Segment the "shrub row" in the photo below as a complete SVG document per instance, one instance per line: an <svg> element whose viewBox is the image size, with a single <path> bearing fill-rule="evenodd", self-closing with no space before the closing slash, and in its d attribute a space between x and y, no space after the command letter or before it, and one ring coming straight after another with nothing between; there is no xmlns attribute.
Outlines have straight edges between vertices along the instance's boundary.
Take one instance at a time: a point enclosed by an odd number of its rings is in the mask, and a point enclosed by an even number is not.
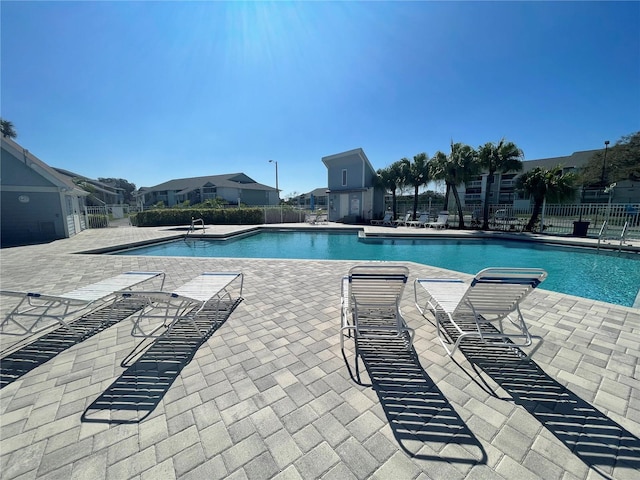
<svg viewBox="0 0 640 480"><path fill-rule="evenodd" d="M202 208L184 209L163 209L149 210L137 213L130 217L132 225L141 227L164 226L191 225L192 219L202 219L206 225L219 224L231 224L235 225L240 224L250 225L261 224L264 222L264 213L263 209L251 208L227 209L206 209Z"/></svg>

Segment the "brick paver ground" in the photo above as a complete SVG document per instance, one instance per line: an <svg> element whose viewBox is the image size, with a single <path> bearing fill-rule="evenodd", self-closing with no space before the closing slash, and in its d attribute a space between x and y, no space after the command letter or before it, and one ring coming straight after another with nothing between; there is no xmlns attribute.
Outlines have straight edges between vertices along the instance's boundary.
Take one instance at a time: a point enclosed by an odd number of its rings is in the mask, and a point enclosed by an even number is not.
<svg viewBox="0 0 640 480"><path fill-rule="evenodd" d="M205 271L242 271L245 275L244 300L212 329L204 343L184 339L158 342L132 357L139 342L130 336L131 322L126 319L77 340L64 335L14 345L15 355L23 354L11 377L6 375L7 357L2 361L3 381L0 391L0 478L5 479L53 478L76 479L315 479L445 479L538 478L551 479L640 478L640 311L537 289L522 305L533 332L546 340L531 361L521 361L514 352L482 349L469 345L450 359L437 340L434 324L418 315L409 286L401 304L409 325L417 330L412 352L393 340L364 343L358 361L349 340L343 356L339 339L340 279L355 262L333 261L173 258L74 254L80 251L174 236L179 232L126 227L86 231L66 241L0 250L0 281L2 289L62 292L129 270L165 271L168 291ZM453 275L440 269L408 262L412 278ZM0 309L4 316L15 300L3 297ZM6 352L16 337L1 336L2 347ZM217 226L209 230L222 235L238 228Z"/></svg>

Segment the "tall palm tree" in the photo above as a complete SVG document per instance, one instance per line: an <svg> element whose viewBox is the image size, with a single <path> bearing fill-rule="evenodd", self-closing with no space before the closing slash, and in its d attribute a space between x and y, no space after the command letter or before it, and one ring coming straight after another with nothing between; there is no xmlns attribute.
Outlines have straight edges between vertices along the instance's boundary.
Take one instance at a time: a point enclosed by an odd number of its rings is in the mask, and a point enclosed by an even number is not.
<svg viewBox="0 0 640 480"><path fill-rule="evenodd" d="M0 119L0 131L4 137L8 137L13 139L17 137L18 136L16 131L15 130L14 126L11 121L5 120L1 118Z"/></svg>
<svg viewBox="0 0 640 480"><path fill-rule="evenodd" d="M447 186L447 193L445 197L446 202L448 199L449 191L453 194L458 212L459 228L464 228L464 221L461 202L457 188L458 185L465 183L475 176L479 170L476 151L470 146L460 143L454 143L452 140L450 154L443 158L442 152L437 152L433 159L437 161L433 167L434 178L440 179L444 180Z"/></svg>
<svg viewBox="0 0 640 480"><path fill-rule="evenodd" d="M406 184L413 186L414 188L413 217L414 221L416 218L416 212L418 207L419 187L427 184L429 180L429 164L428 166L429 159L426 153L422 152L413 157L413 162L410 162L406 176Z"/></svg>
<svg viewBox="0 0 640 480"><path fill-rule="evenodd" d="M575 193L575 188L576 176L571 173L567 173L563 174L561 165L548 169L537 167L524 173L516 179L516 189L523 194L533 198L534 204L531 218L523 230L531 232L538 219L543 203L547 200L554 202L562 202L573 198Z"/></svg>
<svg viewBox="0 0 640 480"><path fill-rule="evenodd" d="M445 180L446 173L447 169L446 165L448 160L446 154L438 150L434 155L429 163L429 175L432 180ZM450 190L449 183L445 181L444 209L448 208Z"/></svg>
<svg viewBox="0 0 640 480"><path fill-rule="evenodd" d="M489 142L478 148L478 159L481 167L488 170L483 210L483 223L482 228L487 231L488 227L489 207L489 202L491 187L495 180L494 175L496 172L505 173L522 170L522 164L523 152L512 142L506 142L504 138L496 144Z"/></svg>
<svg viewBox="0 0 640 480"><path fill-rule="evenodd" d="M405 184L408 167L410 163L408 159L404 158L393 163L389 166L383 169L377 171L379 183L387 190L391 192L392 196L392 209L394 218L396 218L396 198L397 190Z"/></svg>

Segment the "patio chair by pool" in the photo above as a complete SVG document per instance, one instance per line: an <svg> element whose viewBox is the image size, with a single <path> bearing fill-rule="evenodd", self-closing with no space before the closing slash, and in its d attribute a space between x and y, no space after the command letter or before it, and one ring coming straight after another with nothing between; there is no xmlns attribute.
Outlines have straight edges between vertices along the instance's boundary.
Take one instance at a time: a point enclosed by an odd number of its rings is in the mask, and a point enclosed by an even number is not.
<svg viewBox="0 0 640 480"><path fill-rule="evenodd" d="M470 283L457 279L436 278L430 279L417 279L414 283L414 295L416 307L424 317L427 309L434 315L439 339L448 354L452 356L463 340L471 337L491 346L520 347L531 346L534 338L541 341L541 338L530 334L520 309L520 302L547 277L545 270L534 268L488 268L479 272ZM444 325L448 321L457 338L450 349L451 343L445 335L446 331ZM509 320L507 332L504 328L504 319ZM494 328L486 328L490 323Z"/></svg>
<svg viewBox="0 0 640 480"><path fill-rule="evenodd" d="M491 226L499 230L510 231L522 231L526 223L521 221L510 212L505 209L498 209L495 213L491 222Z"/></svg>
<svg viewBox="0 0 640 480"><path fill-rule="evenodd" d="M424 227L429 221L429 214L427 213L423 213L419 216L418 220L410 221L406 222L406 225L409 226L418 227L416 228Z"/></svg>
<svg viewBox="0 0 640 480"><path fill-rule="evenodd" d="M426 229L426 227L439 229L440 228L445 228L447 227L447 223L448 217L449 215L447 211L443 211L438 214L437 220L434 222L427 222L425 226Z"/></svg>
<svg viewBox="0 0 640 480"><path fill-rule="evenodd" d="M381 220L372 219L370 223L372 225L393 226L393 214L388 212L387 212Z"/></svg>
<svg viewBox="0 0 640 480"><path fill-rule="evenodd" d="M326 214L318 214L316 220L316 224L328 224L328 215Z"/></svg>
<svg viewBox="0 0 640 480"><path fill-rule="evenodd" d="M408 268L401 266L366 266L351 267L348 275L343 278L341 296L341 346L344 350L344 337L353 331L356 338L356 350L358 337L400 336L407 335L409 349L412 344L414 336L414 330L407 326L400 309L400 302L409 274Z"/></svg>
<svg viewBox="0 0 640 480"><path fill-rule="evenodd" d="M406 213L405 217L398 219L394 220L394 222L393 222L395 226L407 226L407 222L409 222L413 213L409 212L407 213Z"/></svg>
<svg viewBox="0 0 640 480"><path fill-rule="evenodd" d="M7 290L0 291L1 295L17 297L21 299L17 306L13 308L0 325L0 332L9 335L17 335L36 334L57 323L73 331L74 329L70 322L77 314L97 308L117 299L115 294L121 291L129 291L133 288L155 278L161 278L161 290L164 283L165 272L137 272L133 271L120 274L110 278L58 295L39 292L23 292ZM45 325L41 324L47 320L51 320ZM9 325L18 327L12 330Z"/></svg>
<svg viewBox="0 0 640 480"><path fill-rule="evenodd" d="M191 324L198 336L203 337L207 334L207 328L203 329L197 322L199 316L210 317L226 312L238 301L242 299L243 274L239 272L205 272L171 292L155 291L146 291L124 292L119 295L124 299L142 301L146 306L132 317L133 325L131 335L135 337L154 338L169 334L179 321L183 320ZM231 296L235 289L238 293L237 297Z"/></svg>

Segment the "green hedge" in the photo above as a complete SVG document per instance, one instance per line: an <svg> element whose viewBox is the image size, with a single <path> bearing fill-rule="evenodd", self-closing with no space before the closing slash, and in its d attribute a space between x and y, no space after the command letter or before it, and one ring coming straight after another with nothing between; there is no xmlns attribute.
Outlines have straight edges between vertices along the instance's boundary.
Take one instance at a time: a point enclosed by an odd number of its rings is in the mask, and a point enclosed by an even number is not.
<svg viewBox="0 0 640 480"><path fill-rule="evenodd" d="M255 208L213 209L205 209L197 208L189 209L182 208L180 209L163 209L149 210L137 213L130 218L132 225L141 227L164 226L191 225L192 219L202 219L206 225L221 224L236 224L252 225L264 223L264 210Z"/></svg>

